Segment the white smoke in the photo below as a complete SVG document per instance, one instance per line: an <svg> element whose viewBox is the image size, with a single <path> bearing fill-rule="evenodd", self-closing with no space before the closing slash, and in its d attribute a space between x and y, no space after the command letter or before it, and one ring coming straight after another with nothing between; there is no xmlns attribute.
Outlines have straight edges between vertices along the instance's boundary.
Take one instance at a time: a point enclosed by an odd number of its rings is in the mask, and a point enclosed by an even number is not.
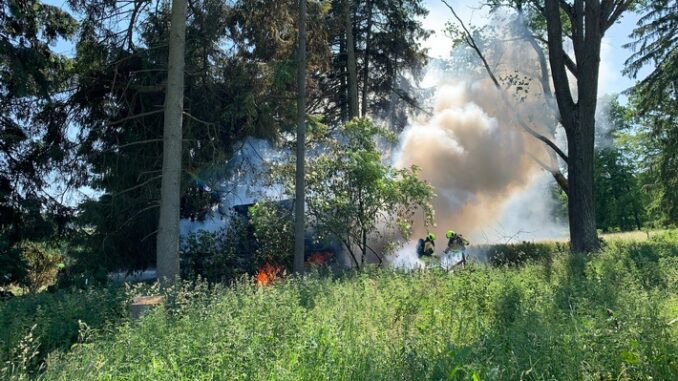
<svg viewBox="0 0 678 381"><path fill-rule="evenodd" d="M537 241L553 239L567 239L568 232L567 227L557 222L551 217L556 206L556 200L549 196L553 182L551 175L544 171L534 173L533 178L529 180L528 185L521 191L515 192L506 200L502 206L495 224L480 229L472 236L477 237L477 243L516 243L522 241Z"/></svg>
<svg viewBox="0 0 678 381"><path fill-rule="evenodd" d="M420 260L416 252L417 241L415 240L407 243L401 248L393 255L388 257L387 260L390 265L397 268L407 270L413 270L422 269L426 267L423 261Z"/></svg>
<svg viewBox="0 0 678 381"><path fill-rule="evenodd" d="M226 172L229 176L224 180L217 181L208 191L218 192L220 199L220 203L214 207L204 220L197 220L181 219L180 224L180 231L182 236L201 230L212 232L219 230L227 226L232 208L237 205L253 203L262 198L281 200L285 198L282 187L269 184L263 175L268 165L283 160L285 152L271 145L269 141L263 139L247 138L242 143L240 147L234 154L227 164ZM201 179L207 182L211 179Z"/></svg>

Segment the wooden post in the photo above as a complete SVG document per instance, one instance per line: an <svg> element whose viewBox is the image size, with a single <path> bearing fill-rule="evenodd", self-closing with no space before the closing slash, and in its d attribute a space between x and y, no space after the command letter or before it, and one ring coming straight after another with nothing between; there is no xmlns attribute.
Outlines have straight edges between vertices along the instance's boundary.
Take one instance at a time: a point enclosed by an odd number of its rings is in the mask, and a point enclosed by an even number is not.
<svg viewBox="0 0 678 381"><path fill-rule="evenodd" d="M144 314L149 311L156 306L160 306L164 304L164 298L161 296L141 296L134 298L132 303L129 308L130 316L132 320L138 320Z"/></svg>

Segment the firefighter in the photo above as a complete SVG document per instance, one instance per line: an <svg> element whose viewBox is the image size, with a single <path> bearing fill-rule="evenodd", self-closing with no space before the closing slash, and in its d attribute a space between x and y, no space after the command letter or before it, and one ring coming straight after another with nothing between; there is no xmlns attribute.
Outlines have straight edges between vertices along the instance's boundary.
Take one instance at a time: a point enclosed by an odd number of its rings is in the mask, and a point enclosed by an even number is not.
<svg viewBox="0 0 678 381"><path fill-rule="evenodd" d="M432 233L428 233L424 242L424 246L423 255L428 256L430 256L429 257L433 255L435 251L435 242L436 236Z"/></svg>
<svg viewBox="0 0 678 381"><path fill-rule="evenodd" d="M446 238L448 238L448 243L445 253L461 253L462 260L454 266L458 265L465 266L466 262L465 252L466 246L470 244L468 240L464 238L461 234L457 233L452 230L448 230L446 234Z"/></svg>
<svg viewBox="0 0 678 381"><path fill-rule="evenodd" d="M424 256L430 257L434 254L435 248L435 235L432 233L428 233L425 239L419 239L416 250L418 257L420 258Z"/></svg>

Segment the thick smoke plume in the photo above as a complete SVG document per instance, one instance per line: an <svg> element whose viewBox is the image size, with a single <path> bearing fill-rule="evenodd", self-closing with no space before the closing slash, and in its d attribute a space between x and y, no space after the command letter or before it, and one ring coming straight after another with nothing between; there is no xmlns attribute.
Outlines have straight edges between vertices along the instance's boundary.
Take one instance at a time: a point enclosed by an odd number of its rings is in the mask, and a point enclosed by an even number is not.
<svg viewBox="0 0 678 381"><path fill-rule="evenodd" d="M560 237L566 232L565 228L553 222L550 174L537 162L557 165L547 151L544 144L522 130L517 122L519 118L544 135L552 137L556 129L556 114L544 93L538 56L528 43L516 37L525 35L521 21L514 19L503 28L507 38L488 44L489 60L505 90L498 90L483 71L477 67L466 70L431 68L427 81L434 91L432 116L424 119L413 120L401 136L399 150L394 159L395 166L402 167L414 165L421 167L421 176L433 185L438 196L434 201L437 227L416 226L416 237L422 237L428 229L442 238L449 228L460 232L477 243L489 243Z"/></svg>
<svg viewBox="0 0 678 381"><path fill-rule="evenodd" d="M506 122L490 115L480 104L479 99L497 98L493 89L485 89L462 83L455 85L445 85L439 89L433 116L427 123L413 125L403 133L401 151L396 163L399 167L418 165L422 170L422 177L434 186L438 195L434 203L437 215L437 222L443 229L456 226L460 230L470 232L492 223L502 203L513 191L525 186L533 171L538 170L526 154L527 140L520 131L510 126L505 126Z"/></svg>

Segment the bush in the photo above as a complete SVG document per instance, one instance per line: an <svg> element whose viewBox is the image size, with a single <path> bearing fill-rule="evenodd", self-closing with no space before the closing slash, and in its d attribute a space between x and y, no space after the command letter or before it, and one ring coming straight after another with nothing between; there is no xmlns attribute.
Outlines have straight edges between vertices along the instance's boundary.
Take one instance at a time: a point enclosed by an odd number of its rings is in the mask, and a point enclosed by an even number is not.
<svg viewBox="0 0 678 381"><path fill-rule="evenodd" d="M11 285L25 287L29 292L34 293L38 292L55 283L59 270L64 268L64 257L59 249L42 242L23 241L16 245L9 245L8 242L0 238L0 285Z"/></svg>
<svg viewBox="0 0 678 381"><path fill-rule="evenodd" d="M50 352L57 350L63 351L69 349L77 341L81 324L97 329L116 324L125 318L128 299L123 288L107 288L97 289L91 288L86 290L63 290L56 293L42 293L13 298L0 303L0 370L6 365L18 362L26 366L28 370L36 370ZM34 351L39 352L34 356L29 356ZM4 379L2 372L0 372L0 379Z"/></svg>
<svg viewBox="0 0 678 381"><path fill-rule="evenodd" d="M510 266L521 265L531 261L552 261L554 256L569 251L568 246L560 243L549 243L543 242L539 243L529 242L523 242L519 244L502 244L494 245L483 248L486 252L487 258L489 263L494 266Z"/></svg>
<svg viewBox="0 0 678 381"><path fill-rule="evenodd" d="M291 271L294 254L294 219L292 209L286 207L278 202L266 201L255 204L249 211L251 224L254 228L254 236L256 239L257 245L255 261L258 269L266 263L272 263L286 268Z"/></svg>
<svg viewBox="0 0 678 381"><path fill-rule="evenodd" d="M35 293L55 283L58 271L64 267L63 261L64 257L58 250L43 243L25 241L19 244L18 248L21 252L26 266L26 276L21 282L31 293Z"/></svg>
<svg viewBox="0 0 678 381"><path fill-rule="evenodd" d="M234 214L231 218L227 228L215 232L199 231L188 235L182 243L180 258L181 262L181 274L184 279L194 279L201 277L210 282L229 282L246 272L251 271L251 265L254 249L248 247L247 230L246 222Z"/></svg>

